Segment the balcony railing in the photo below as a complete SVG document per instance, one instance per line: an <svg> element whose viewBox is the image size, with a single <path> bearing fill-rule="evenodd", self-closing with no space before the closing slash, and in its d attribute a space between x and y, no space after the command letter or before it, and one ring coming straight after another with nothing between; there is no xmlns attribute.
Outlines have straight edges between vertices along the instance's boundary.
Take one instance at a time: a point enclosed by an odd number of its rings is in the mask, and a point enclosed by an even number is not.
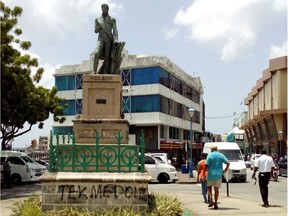
<svg viewBox="0 0 288 216"><path fill-rule="evenodd" d="M53 136L51 131L50 136L50 160L49 171L52 172L118 172L144 172L144 134L142 130L140 141L141 145L121 144L122 136L121 138L120 130L114 139L117 139L117 144L99 144L100 137L97 130L95 140L95 144L75 144L75 138L74 134L60 134L54 135L55 137L56 144L53 144Z"/></svg>

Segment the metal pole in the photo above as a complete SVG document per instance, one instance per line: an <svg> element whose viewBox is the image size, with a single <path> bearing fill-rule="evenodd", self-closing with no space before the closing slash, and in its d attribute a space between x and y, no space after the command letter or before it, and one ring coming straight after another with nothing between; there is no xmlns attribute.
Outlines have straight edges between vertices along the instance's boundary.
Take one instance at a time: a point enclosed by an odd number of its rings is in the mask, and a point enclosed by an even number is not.
<svg viewBox="0 0 288 216"><path fill-rule="evenodd" d="M190 117L190 153L189 168L189 177L192 178L193 176L193 168L192 153L192 117Z"/></svg>
<svg viewBox="0 0 288 216"><path fill-rule="evenodd" d="M279 157L279 158L282 157L282 139L280 139L279 144L279 154L280 152Z"/></svg>

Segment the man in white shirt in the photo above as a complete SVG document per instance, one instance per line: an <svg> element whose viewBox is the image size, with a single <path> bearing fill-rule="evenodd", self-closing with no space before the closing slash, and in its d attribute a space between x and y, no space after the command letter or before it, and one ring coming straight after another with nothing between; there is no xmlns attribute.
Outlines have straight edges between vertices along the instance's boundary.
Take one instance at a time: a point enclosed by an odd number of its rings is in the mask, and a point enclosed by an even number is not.
<svg viewBox="0 0 288 216"><path fill-rule="evenodd" d="M255 177L255 175L257 171L259 171L259 175L258 176L259 180L259 184L261 196L263 201L263 203L262 207L269 207L268 196L268 186L272 172L275 167L272 157L268 156L265 149L262 150L262 155L256 161L255 167L254 168L254 172L252 176L253 180Z"/></svg>

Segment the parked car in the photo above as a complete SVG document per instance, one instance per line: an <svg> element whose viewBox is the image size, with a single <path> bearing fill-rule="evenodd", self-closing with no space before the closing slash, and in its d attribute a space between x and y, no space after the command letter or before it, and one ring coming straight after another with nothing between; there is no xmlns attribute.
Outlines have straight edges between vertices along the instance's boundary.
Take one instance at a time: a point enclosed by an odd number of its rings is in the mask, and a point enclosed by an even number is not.
<svg viewBox="0 0 288 216"><path fill-rule="evenodd" d="M11 182L15 184L22 182L33 181L37 181L40 175L41 177L42 173L39 167L31 158L20 152L12 151L0 151L1 161L0 159L1 170L4 169L2 165L6 158L7 157L9 157L10 161L11 169Z"/></svg>
<svg viewBox="0 0 288 216"><path fill-rule="evenodd" d="M287 157L282 159L278 162L279 170L279 175L281 176L286 175L287 177Z"/></svg>
<svg viewBox="0 0 288 216"><path fill-rule="evenodd" d="M39 164L45 166L48 170L49 166L49 163L47 161L40 159L36 159L35 162L37 162Z"/></svg>
<svg viewBox="0 0 288 216"><path fill-rule="evenodd" d="M256 160L262 155L260 154L252 154L250 161L251 163L251 170L254 169L255 163L256 165Z"/></svg>
<svg viewBox="0 0 288 216"><path fill-rule="evenodd" d="M162 161L147 154L145 154L145 169L150 173L151 177L152 177L151 182L157 182L161 183L174 182L178 181L179 179L177 175L177 172L174 166L167 164Z"/></svg>
<svg viewBox="0 0 288 216"><path fill-rule="evenodd" d="M46 172L48 171L47 167L43 165L38 163L28 156L24 156L22 157L26 162L31 163L32 163L36 166L34 167L38 167L37 171L39 168L41 175Z"/></svg>
<svg viewBox="0 0 288 216"><path fill-rule="evenodd" d="M151 153L147 154L155 158L159 159L165 163L172 165L171 164L171 160L168 159L167 153Z"/></svg>

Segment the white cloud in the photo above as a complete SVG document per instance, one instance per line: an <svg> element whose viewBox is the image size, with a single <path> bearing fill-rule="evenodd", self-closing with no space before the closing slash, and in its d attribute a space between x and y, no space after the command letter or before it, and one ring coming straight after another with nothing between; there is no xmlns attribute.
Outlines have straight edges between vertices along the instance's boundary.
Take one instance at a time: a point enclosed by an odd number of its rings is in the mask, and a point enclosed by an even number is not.
<svg viewBox="0 0 288 216"><path fill-rule="evenodd" d="M61 65L60 64L53 66L48 63L44 63L41 65L45 70L42 76L42 78L40 82L39 81L39 85L45 87L43 88L51 89L54 85L55 87L55 79L53 75L55 73L55 69L58 68L60 68Z"/></svg>
<svg viewBox="0 0 288 216"><path fill-rule="evenodd" d="M12 9L16 6L20 6L23 10L22 16L18 19L18 26L24 31L20 38L24 40L32 41L32 48L35 41L39 44L43 44L41 52L45 53L45 49L50 48L56 51L61 43L65 42L71 37L77 36L83 38L87 36L89 31L93 30L94 19L102 13L101 8L101 4L105 3L109 3L109 13L113 16L122 11L123 8L121 4L113 1L105 0L57 0L31 0L27 1L11 0L4 0L4 3ZM60 67L62 64L52 64L40 58L39 55L30 51L24 51L16 44L12 44L16 49L20 50L22 54L26 53L33 57L38 59L39 67L43 67L45 71L40 82L37 84L50 89L55 85L55 79L53 75L55 73L55 69ZM35 73L35 68L32 68L32 77Z"/></svg>
<svg viewBox="0 0 288 216"><path fill-rule="evenodd" d="M244 52L245 48L248 47L253 46L253 45L255 42L256 38L255 34L254 34L250 32L242 32L242 34L240 35L234 35L229 37L223 47L221 51L221 60L224 61L228 61L226 62L232 61L239 55Z"/></svg>
<svg viewBox="0 0 288 216"><path fill-rule="evenodd" d="M12 44L13 48L14 48L21 52L21 55L27 54L30 55L31 58L35 58L38 60L39 66L39 67L43 67L45 71L44 72L40 81L37 85L40 86L50 89L55 85L55 79L53 75L55 71L55 69L60 67L61 65L59 64L55 66L50 65L52 64L46 63L41 63L41 59L40 56L28 50L24 50L20 48L19 44L13 43ZM31 78L34 74L35 76L36 70L38 68L33 67L31 67Z"/></svg>
<svg viewBox="0 0 288 216"><path fill-rule="evenodd" d="M216 0L195 0L189 7L180 9L177 13L174 20L174 25L177 26L187 27L190 31L190 39L202 43L210 44L213 43L222 47L220 52L221 54L221 60L226 61L231 61L244 52L246 52L253 47L257 40L257 36L262 27L267 23L266 21L275 18L275 14L281 12L285 11L285 0Z"/></svg>
<svg viewBox="0 0 288 216"><path fill-rule="evenodd" d="M287 10L287 1L285 0L275 0L274 2L274 6L275 10L283 11Z"/></svg>
<svg viewBox="0 0 288 216"><path fill-rule="evenodd" d="M101 14L101 4L105 2L109 4L111 14L115 14L122 10L121 4L117 4L112 1L104 0L48 0L28 0L30 1L5 0L4 3L11 7L18 5L23 8L23 12L19 21L19 25L23 30L23 37L27 38L34 41L37 40L41 43L51 46L56 46L58 45L68 38L76 34L80 35L85 38L85 35L94 28L91 24L95 18Z"/></svg>
<svg viewBox="0 0 288 216"><path fill-rule="evenodd" d="M270 46L270 50L269 59L271 59L283 56L287 56L287 41L286 41L281 44L283 45L279 47L272 44Z"/></svg>
<svg viewBox="0 0 288 216"><path fill-rule="evenodd" d="M164 35L165 33L164 38L166 40L167 40L175 38L178 32L178 28L172 28L168 29L167 28L163 29L163 31Z"/></svg>

